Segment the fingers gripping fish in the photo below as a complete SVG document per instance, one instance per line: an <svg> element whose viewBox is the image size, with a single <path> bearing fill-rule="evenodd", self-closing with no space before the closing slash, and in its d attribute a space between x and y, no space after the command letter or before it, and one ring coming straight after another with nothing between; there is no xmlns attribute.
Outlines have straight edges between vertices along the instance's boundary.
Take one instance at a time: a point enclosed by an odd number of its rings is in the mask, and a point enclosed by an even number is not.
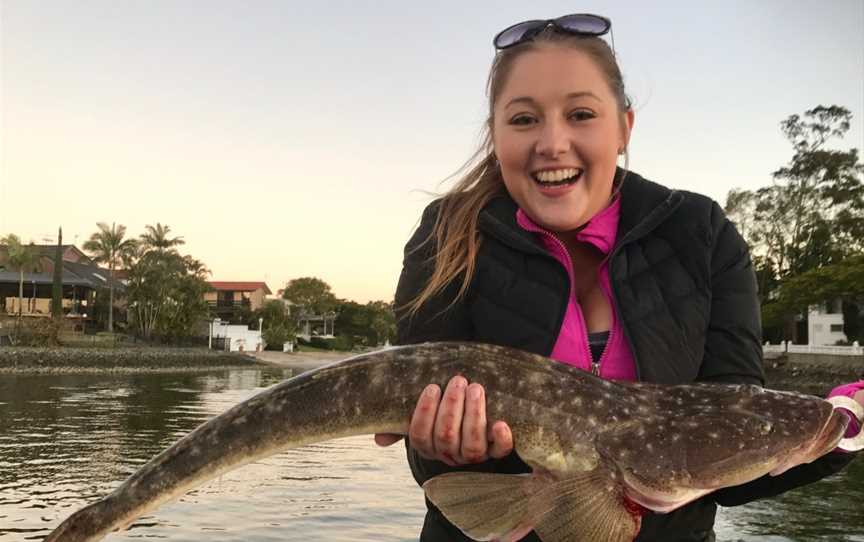
<svg viewBox="0 0 864 542"><path fill-rule="evenodd" d="M406 433L417 397L428 383L443 385L458 373L486 388L488 420L507 420L512 430L516 452L535 471L530 475L454 472L433 478L423 486L426 494L452 522L475 540L515 540L534 529L544 542L583 540L632 541L638 533L642 508L665 513L719 488L735 485L815 459L837 446L849 420L822 399L754 387L700 384L675 386L610 382L544 357L509 348L473 343L430 343L389 349L361 355L296 376L264 391L208 421L150 460L112 493L72 514L46 538L46 542L94 542L210 479L242 465L288 449L335 438L374 433Z"/></svg>

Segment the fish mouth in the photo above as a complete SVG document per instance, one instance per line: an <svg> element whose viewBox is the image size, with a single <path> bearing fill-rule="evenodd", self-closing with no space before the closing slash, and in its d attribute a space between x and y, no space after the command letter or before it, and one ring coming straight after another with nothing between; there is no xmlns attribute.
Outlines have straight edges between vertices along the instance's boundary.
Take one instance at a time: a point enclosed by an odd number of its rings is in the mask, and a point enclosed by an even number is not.
<svg viewBox="0 0 864 542"><path fill-rule="evenodd" d="M844 436L848 423L848 419L845 414L838 410L834 410L819 435L813 442L807 453L805 462L809 462L835 449L839 442Z"/></svg>

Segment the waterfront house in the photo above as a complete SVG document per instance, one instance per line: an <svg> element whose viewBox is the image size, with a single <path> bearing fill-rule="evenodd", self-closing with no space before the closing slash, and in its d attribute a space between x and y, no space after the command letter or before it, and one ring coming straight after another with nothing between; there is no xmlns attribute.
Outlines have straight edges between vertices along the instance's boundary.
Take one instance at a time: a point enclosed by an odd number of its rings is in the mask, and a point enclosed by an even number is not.
<svg viewBox="0 0 864 542"><path fill-rule="evenodd" d="M98 266L74 245L61 245L63 270L61 274L63 314L67 319L81 325L95 322L94 308L99 291L106 291L111 281L109 270ZM37 256L33 266L24 273L24 295L21 308L22 317L50 317L53 285L53 281L55 245L30 245ZM8 263L8 252L5 245L0 245L0 315L17 315L19 311L19 270L11 267ZM115 271L114 287L115 291L115 308L122 308L122 293L125 289L125 283Z"/></svg>
<svg viewBox="0 0 864 542"><path fill-rule="evenodd" d="M840 299L836 299L832 301L818 305L814 305L809 308L807 321L808 327L808 344L813 345L834 345L840 342L846 342L847 338L844 332L844 317L842 311L842 303Z"/></svg>
<svg viewBox="0 0 864 542"><path fill-rule="evenodd" d="M266 296L272 294L265 282L247 281L209 281L212 291L205 293L204 298L210 308L212 315L224 321L231 321L237 318L244 310L255 311L263 306Z"/></svg>

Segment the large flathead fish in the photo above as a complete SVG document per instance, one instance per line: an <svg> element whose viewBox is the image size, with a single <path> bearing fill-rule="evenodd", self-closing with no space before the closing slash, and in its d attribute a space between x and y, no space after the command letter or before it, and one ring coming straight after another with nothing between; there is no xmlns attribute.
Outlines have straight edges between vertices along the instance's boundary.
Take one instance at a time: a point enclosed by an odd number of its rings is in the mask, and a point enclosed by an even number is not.
<svg viewBox="0 0 864 542"><path fill-rule="evenodd" d="M417 398L428 383L445 384L458 373L486 388L488 420L506 420L512 429L516 451L535 471L530 475L453 472L432 479L423 486L427 495L453 523L475 540L516 539L533 528L544 542L584 540L632 541L639 529L641 507L665 513L716 489L745 482L811 460L836 447L849 421L827 402L813 397L770 391L754 386L699 385L665 386L611 382L546 358L508 348L472 343L432 343L384 350L358 356L299 375L268 389L208 421L148 462L112 493L71 515L48 536L46 542L91 542L127 525L148 511L229 470L286 449L335 438L382 432L405 434Z"/></svg>

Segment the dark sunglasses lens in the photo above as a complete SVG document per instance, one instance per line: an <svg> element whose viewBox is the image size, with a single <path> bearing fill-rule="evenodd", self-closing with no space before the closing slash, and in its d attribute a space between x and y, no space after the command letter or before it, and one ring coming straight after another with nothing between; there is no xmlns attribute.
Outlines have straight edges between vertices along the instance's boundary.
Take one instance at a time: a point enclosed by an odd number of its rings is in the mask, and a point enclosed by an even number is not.
<svg viewBox="0 0 864 542"><path fill-rule="evenodd" d="M602 35L609 31L611 25L609 21L603 18L597 16L585 14L575 14L561 17L555 20L556 25L566 30L577 33L591 35Z"/></svg>
<svg viewBox="0 0 864 542"><path fill-rule="evenodd" d="M497 35L494 40L494 46L499 49L505 48L521 42L529 38L546 24L545 21L527 21L515 25L504 30Z"/></svg>

